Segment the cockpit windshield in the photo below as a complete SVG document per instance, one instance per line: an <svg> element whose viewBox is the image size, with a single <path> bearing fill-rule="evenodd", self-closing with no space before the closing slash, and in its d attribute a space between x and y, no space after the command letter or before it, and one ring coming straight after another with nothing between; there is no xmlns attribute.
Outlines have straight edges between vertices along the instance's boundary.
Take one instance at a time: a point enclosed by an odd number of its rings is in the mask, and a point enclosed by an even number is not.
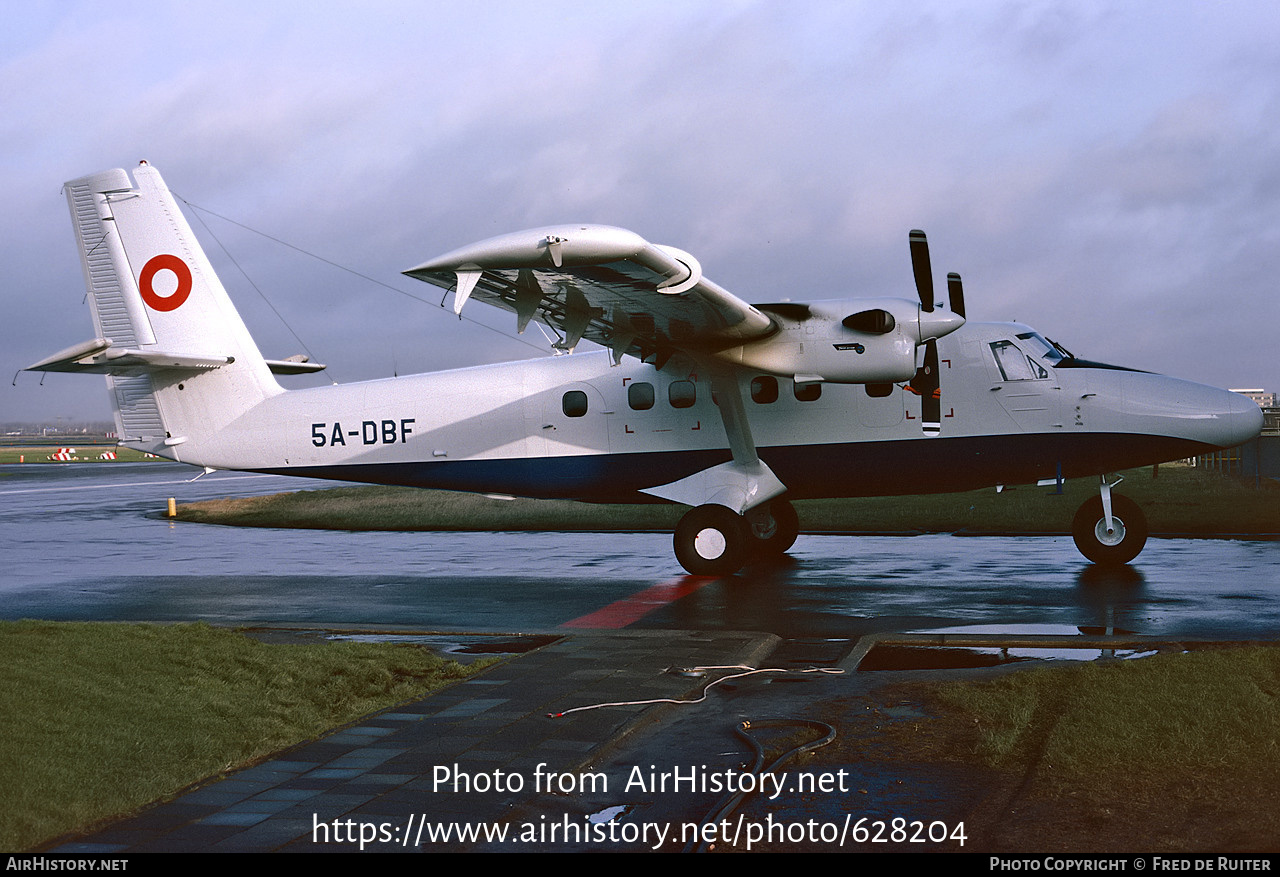
<svg viewBox="0 0 1280 877"><path fill-rule="evenodd" d="M1051 342L1037 332L1019 333L1016 337L1020 340L1027 342L1031 353L1051 365L1055 365L1067 358L1073 358L1072 354L1055 342Z"/></svg>

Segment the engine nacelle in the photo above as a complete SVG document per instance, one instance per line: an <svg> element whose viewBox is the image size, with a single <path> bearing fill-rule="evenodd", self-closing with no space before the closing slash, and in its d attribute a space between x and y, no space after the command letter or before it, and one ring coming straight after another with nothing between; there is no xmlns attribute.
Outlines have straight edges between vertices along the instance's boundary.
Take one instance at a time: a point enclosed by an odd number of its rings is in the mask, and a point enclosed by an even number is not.
<svg viewBox="0 0 1280 877"><path fill-rule="evenodd" d="M760 305L756 307L773 318L780 330L767 338L719 352L717 356L744 367L794 379L798 382L872 383L909 381L916 373L916 346L960 328L965 318L946 310L922 312L918 302L888 298Z"/></svg>

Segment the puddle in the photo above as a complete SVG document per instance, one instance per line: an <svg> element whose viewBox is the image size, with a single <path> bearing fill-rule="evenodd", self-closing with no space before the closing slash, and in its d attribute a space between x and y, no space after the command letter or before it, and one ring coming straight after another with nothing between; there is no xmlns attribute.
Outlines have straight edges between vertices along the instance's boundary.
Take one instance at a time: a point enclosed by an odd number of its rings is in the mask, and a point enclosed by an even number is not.
<svg viewBox="0 0 1280 877"><path fill-rule="evenodd" d="M486 656L523 654L556 641L558 636L497 636L442 634L384 633L344 633L322 628L264 628L245 629L246 635L263 642L282 644L331 643L346 642L369 643L398 643L422 646L439 655L448 656L464 664L470 659Z"/></svg>
<svg viewBox="0 0 1280 877"><path fill-rule="evenodd" d="M861 671L945 669L963 669L995 666L1016 661L1031 660L1024 657L1002 660L998 650L900 646L875 646L863 659L857 668Z"/></svg>
<svg viewBox="0 0 1280 877"><path fill-rule="evenodd" d="M988 667L1020 662L1057 660L1088 661L1103 659L1129 659L1146 657L1159 653L1154 649L1120 649L1029 647L914 646L888 644L875 646L860 663L858 670L960 669ZM1096 636L1115 634L1132 635L1133 631L1095 627L1075 627L1067 625L1031 624L1027 625L980 625L925 629L905 632L913 634L953 634L1006 635L1012 640L1020 637L1049 635L1069 637L1085 635Z"/></svg>
<svg viewBox="0 0 1280 877"><path fill-rule="evenodd" d="M324 636L325 640L374 643L407 643L425 646L439 653L453 656L522 654L556 641L560 637L550 636L508 637L465 636L429 634L343 634L329 633Z"/></svg>

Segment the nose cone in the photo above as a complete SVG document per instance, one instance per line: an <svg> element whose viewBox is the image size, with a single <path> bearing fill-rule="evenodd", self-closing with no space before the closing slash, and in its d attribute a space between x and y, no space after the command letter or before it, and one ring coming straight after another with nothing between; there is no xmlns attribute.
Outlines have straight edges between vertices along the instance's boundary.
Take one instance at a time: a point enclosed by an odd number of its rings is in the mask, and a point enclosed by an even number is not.
<svg viewBox="0 0 1280 877"><path fill-rule="evenodd" d="M1130 373L1125 375L1125 395L1129 410L1140 419L1147 420L1144 431L1176 436L1219 448L1233 447L1255 438L1261 431L1263 418L1260 407L1247 397L1218 388L1156 375Z"/></svg>
<svg viewBox="0 0 1280 877"><path fill-rule="evenodd" d="M1224 437L1226 441L1222 443L1222 447L1231 447L1251 440L1260 434L1263 423L1263 414L1261 408L1252 399L1230 391L1220 391L1225 393L1224 404L1226 408L1221 417Z"/></svg>

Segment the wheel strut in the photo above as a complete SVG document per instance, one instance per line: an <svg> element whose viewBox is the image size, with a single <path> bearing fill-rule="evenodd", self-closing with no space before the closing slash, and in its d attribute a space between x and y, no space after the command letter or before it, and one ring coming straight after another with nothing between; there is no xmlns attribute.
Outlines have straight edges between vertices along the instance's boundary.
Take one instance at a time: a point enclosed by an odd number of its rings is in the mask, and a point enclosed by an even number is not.
<svg viewBox="0 0 1280 877"><path fill-rule="evenodd" d="M1114 533L1115 527L1112 508L1111 488L1121 483L1125 478L1117 473L1115 481L1108 483L1105 475L1100 476L1100 489L1105 527L1108 534Z"/></svg>

